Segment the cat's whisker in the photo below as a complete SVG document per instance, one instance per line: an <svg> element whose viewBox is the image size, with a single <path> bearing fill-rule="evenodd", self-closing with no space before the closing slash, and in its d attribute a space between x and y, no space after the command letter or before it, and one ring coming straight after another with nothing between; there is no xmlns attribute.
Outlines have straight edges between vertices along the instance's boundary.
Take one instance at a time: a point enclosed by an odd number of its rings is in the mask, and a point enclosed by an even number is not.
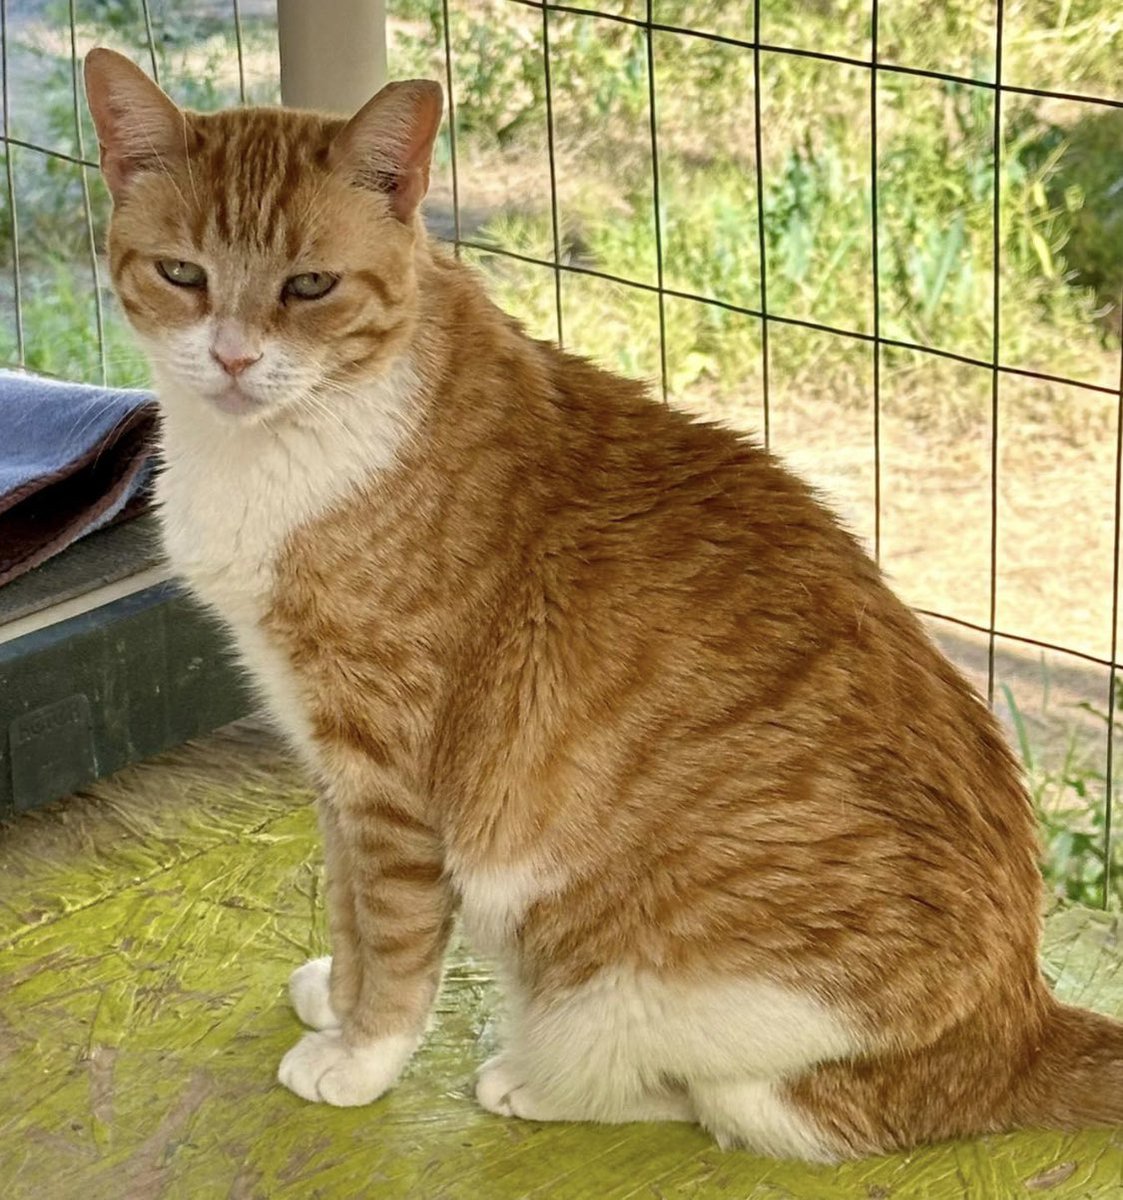
<svg viewBox="0 0 1123 1200"><path fill-rule="evenodd" d="M184 136L183 155L193 199L197 205L199 200L192 163L191 148L189 141L186 135L186 128L184 129Z"/></svg>
<svg viewBox="0 0 1123 1200"><path fill-rule="evenodd" d="M70 433L71 441L80 442L85 435L101 418L105 413L113 409L116 403L115 399L109 398L96 405L85 410L75 419L75 424ZM102 437L108 437L112 430L105 432ZM121 419L127 419L130 414L126 413Z"/></svg>
<svg viewBox="0 0 1123 1200"><path fill-rule="evenodd" d="M316 229L320 217L329 205L328 188L331 176L326 174L316 182L312 192L297 219L302 228L311 231Z"/></svg>
<svg viewBox="0 0 1123 1200"><path fill-rule="evenodd" d="M149 139L151 153L159 165L161 172L170 184L183 204L184 208L187 209L187 200L176 179L175 175L169 167L167 162L153 141Z"/></svg>
<svg viewBox="0 0 1123 1200"><path fill-rule="evenodd" d="M302 395L299 403L305 410L334 424L341 433L350 435L354 432L347 424L341 414L331 408L321 396L317 395L313 390Z"/></svg>

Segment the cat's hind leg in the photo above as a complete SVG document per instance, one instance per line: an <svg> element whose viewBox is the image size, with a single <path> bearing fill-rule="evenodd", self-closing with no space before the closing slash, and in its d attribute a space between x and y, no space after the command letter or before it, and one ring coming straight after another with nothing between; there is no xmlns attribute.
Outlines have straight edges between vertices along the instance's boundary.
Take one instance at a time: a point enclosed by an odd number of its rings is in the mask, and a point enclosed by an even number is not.
<svg viewBox="0 0 1123 1200"><path fill-rule="evenodd" d="M831 1163L846 1155L786 1095L782 1080L745 1078L727 1080L695 1081L690 1086L690 1094L698 1119L723 1149L741 1148L775 1158Z"/></svg>
<svg viewBox="0 0 1123 1200"><path fill-rule="evenodd" d="M724 1149L742 1149L776 1158L831 1163L847 1156L844 1150L833 1142L785 1094L783 1081L766 1079L717 1080L691 1083L688 1091L680 1089L618 1092L614 1101L607 1103L603 1092L585 1100L559 1098L541 1085L528 1081L528 1073L516 1070L501 1053L482 1066L477 1077L476 1098L481 1107L496 1115L538 1122L587 1120L603 1123L650 1122L699 1122Z"/></svg>
<svg viewBox="0 0 1123 1200"><path fill-rule="evenodd" d="M486 1062L477 1075L476 1098L481 1107L496 1115L535 1121L572 1121L591 1120L613 1123L674 1121L693 1122L697 1117L688 1096L681 1090L636 1090L620 1095L612 1105L585 1106L577 1099L566 1100L541 1091L501 1054Z"/></svg>
<svg viewBox="0 0 1123 1200"><path fill-rule="evenodd" d="M509 1016L504 1052L480 1070L477 1101L490 1112L533 1120L582 1120L604 1122L686 1120L703 1124L722 1145L738 1145L779 1157L828 1162L841 1154L806 1109L790 1098L783 1081L798 1076L822 1060L847 1056L861 1047L861 1039L845 1018L810 995L763 980L732 977L705 983L672 979L627 968L608 968L578 986L529 995L517 979L505 979Z"/></svg>

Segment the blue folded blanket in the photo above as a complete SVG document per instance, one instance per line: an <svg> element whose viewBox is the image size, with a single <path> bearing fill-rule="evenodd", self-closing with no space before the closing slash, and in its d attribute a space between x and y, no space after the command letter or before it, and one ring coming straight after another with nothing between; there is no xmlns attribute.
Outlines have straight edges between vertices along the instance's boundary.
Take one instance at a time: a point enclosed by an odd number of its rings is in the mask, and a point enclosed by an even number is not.
<svg viewBox="0 0 1123 1200"><path fill-rule="evenodd" d="M21 373L0 370L0 585L19 576L93 530L134 515L148 505L155 442L156 406L149 393L56 382Z"/></svg>

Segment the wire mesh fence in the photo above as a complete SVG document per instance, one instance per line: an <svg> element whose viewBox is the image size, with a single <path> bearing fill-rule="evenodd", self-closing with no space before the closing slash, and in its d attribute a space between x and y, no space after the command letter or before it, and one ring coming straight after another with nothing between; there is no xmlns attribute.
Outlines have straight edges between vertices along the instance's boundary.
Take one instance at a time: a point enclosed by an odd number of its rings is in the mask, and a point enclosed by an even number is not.
<svg viewBox="0 0 1123 1200"><path fill-rule="evenodd" d="M899 492L908 485L901 424L931 422L938 388L963 388L975 411L925 445L935 455L949 442L978 452L969 496L929 488L930 512L913 515L906 535L919 540L941 524L940 506L955 505L970 546L945 536L944 557L971 553L971 585L959 595L912 570L906 593L1012 726L1043 802L1052 806L1049 840L1064 859L1074 836L1093 863L1067 862L1091 884L1068 893L1114 901L1112 816L1117 716L1122 366L1118 335L1120 274L1090 284L1061 256L1078 218L1108 203L1123 176L1123 96L1107 63L1066 76L1048 71L1047 7L1030 3L795 4L627 0L586 5L510 0L476 6L445 0L439 15L454 137L447 149L454 240L459 251L503 278L506 262L518 265L504 299L539 330L594 356L648 375L663 395L750 428L790 458L800 459L798 438L819 421L849 449L868 447L867 479L859 497L830 485L832 446L814 446L799 465L843 499L842 507L892 577L905 567ZM1020 533L1010 515L1033 493L1032 464L1059 446L1053 471L1080 476L1094 458L1096 487L1076 491L1030 556L1010 553L1002 532ZM706 308L721 315L723 340L750 343L757 368L733 367L743 403L731 410L704 375L737 357L720 353L697 374L683 367L706 339L681 333L684 308L701 329ZM813 386L820 408L802 423L784 419L801 363L839 354L829 380L866 401L858 422ZM1097 560L1088 574L1097 596L1073 595L1088 620L1073 621L1053 605L1014 604L1043 574L1065 575L1073 557ZM1117 152L1100 196L1076 196L1067 175L1086 125ZM1027 653L1044 707L1058 676L1075 667L1057 718L1035 721L1015 699L1027 692ZM1068 16L1105 47L1120 37L1112 6L1085 4ZM1027 305L1014 238L1024 238L1044 288ZM539 181L496 201L493 174L516 175L521 161ZM919 186L945 195L930 206L927 229L906 206ZM953 137L933 137L946 162L920 136L934 118L960 125ZM697 268L691 253L745 263L742 274ZM1096 412L1083 429L1064 431L1060 408ZM713 227L713 195L731 208L733 232ZM588 280L608 290L576 301L572 282ZM1064 292L1084 307L1045 320ZM908 373L933 375L929 390L899 387ZM846 220L832 233L827 209L841 198ZM402 4L404 16L433 19L432 5ZM634 317L606 338L615 305ZM519 67L505 70L482 49L486 41ZM625 351L647 337L653 350L641 363ZM1060 350L1075 328L1086 355ZM549 273L551 314L546 312L546 289L527 272ZM638 298L650 298L649 316L637 322ZM1020 225L1013 206L1038 204ZM984 659L961 635L982 637ZM690 225L701 227L700 246L691 247ZM801 98L812 122L793 112ZM790 210L810 216L801 230ZM1021 571L1020 588L1002 588ZM1019 629L1019 608L1033 616Z"/></svg>
<svg viewBox="0 0 1123 1200"><path fill-rule="evenodd" d="M203 110L243 101L275 102L279 97L274 5L268 0L199 0L187 5L168 0L2 0L0 7L0 64L2 68L4 174L0 187L5 211L0 238L8 268L0 285L0 302L8 317L0 334L0 358L41 373L98 382L134 384L144 382L145 366L132 345L107 287L101 261L109 202L97 170L96 139L86 109L81 80L81 58L94 44L108 45L130 55L180 101Z"/></svg>
<svg viewBox="0 0 1123 1200"><path fill-rule="evenodd" d="M1119 904L1123 876L1111 812L1118 784L1120 499L1123 363L1119 333L1123 267L1123 15L1104 0L894 0L743 0L606 0L586 5L517 0L390 0L391 72L442 78L450 106L429 208L432 226L487 275L498 300L540 334L649 380L666 400L753 431L823 488L1017 737L1043 819L1055 890L1074 898ZM152 0L0 0L4 113L3 358L39 371L93 380L142 382L143 369L107 292L99 256L108 206L78 85L79 58L95 41L129 52L180 101L199 108L277 100L275 11L267 0L182 4Z"/></svg>

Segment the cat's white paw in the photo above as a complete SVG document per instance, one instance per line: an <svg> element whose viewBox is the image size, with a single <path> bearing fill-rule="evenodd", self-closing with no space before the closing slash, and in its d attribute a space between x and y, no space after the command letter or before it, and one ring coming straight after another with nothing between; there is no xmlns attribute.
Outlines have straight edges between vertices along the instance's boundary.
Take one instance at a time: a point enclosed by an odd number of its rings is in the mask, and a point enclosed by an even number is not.
<svg viewBox="0 0 1123 1200"><path fill-rule="evenodd" d="M522 1080L506 1063L502 1055L497 1055L484 1064L478 1072L475 1096L481 1107L495 1115L533 1120L549 1119L542 1113L529 1088Z"/></svg>
<svg viewBox="0 0 1123 1200"><path fill-rule="evenodd" d="M692 1103L684 1093L658 1092L640 1095L626 1095L595 1108L592 1104L561 1104L539 1092L500 1054L487 1061L478 1071L475 1094L480 1107L496 1115L540 1122L558 1121L643 1122L681 1121L694 1123L697 1119Z"/></svg>
<svg viewBox="0 0 1123 1200"><path fill-rule="evenodd" d="M310 960L293 971L289 979L288 988L291 1005L299 1019L307 1026L315 1030L337 1029L342 1024L332 1008L330 998L330 980L331 956Z"/></svg>
<svg viewBox="0 0 1123 1200"><path fill-rule="evenodd" d="M363 1047L353 1047L345 1043L339 1029L307 1033L282 1059L278 1073L279 1082L304 1099L339 1106L355 1106L367 1104L378 1098L394 1084L417 1046L418 1038L402 1035L387 1037Z"/></svg>

